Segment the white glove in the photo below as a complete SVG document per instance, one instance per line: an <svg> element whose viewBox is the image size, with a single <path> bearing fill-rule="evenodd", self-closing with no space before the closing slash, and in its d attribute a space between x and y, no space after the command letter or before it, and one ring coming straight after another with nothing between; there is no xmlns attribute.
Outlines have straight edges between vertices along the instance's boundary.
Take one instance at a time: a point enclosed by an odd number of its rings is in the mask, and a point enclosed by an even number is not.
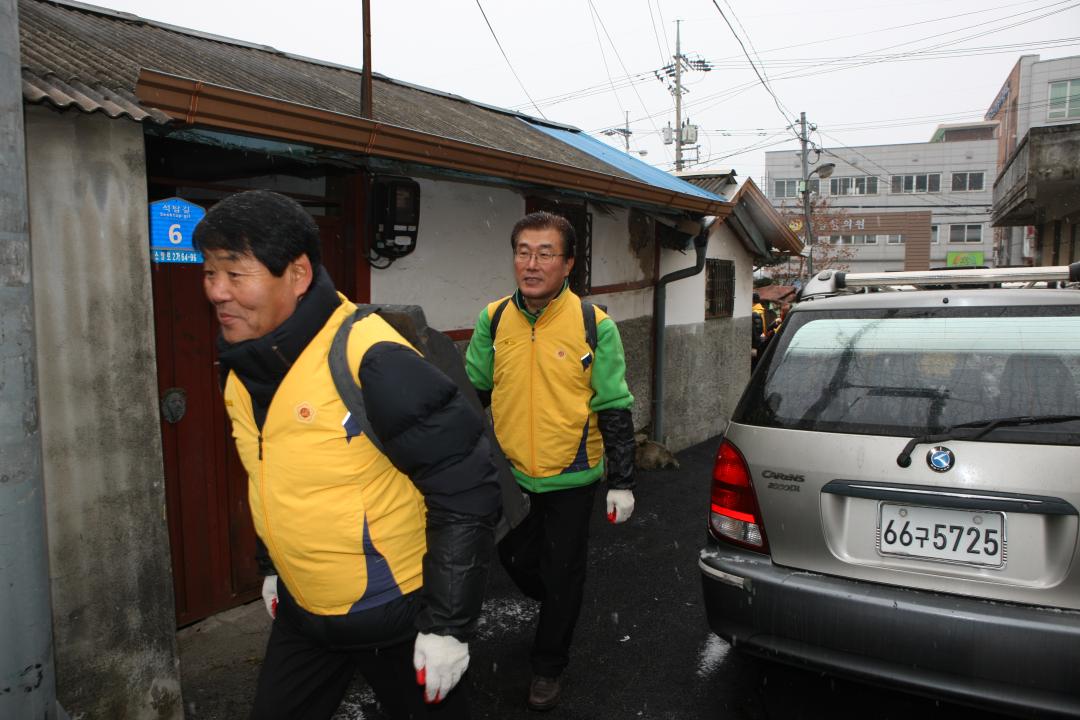
<svg viewBox="0 0 1080 720"><path fill-rule="evenodd" d="M469 659L468 645L451 636L421 633L416 637L413 662L417 673L417 683L425 686L425 701L429 703L437 703L444 699L456 685L468 667Z"/></svg>
<svg viewBox="0 0 1080 720"><path fill-rule="evenodd" d="M265 577L262 588L262 597L267 611L272 619L276 618L278 602L278 589L277 587L278 575L270 575Z"/></svg>
<svg viewBox="0 0 1080 720"><path fill-rule="evenodd" d="M633 512L635 506L635 502L633 492L627 489L610 489L607 493L606 499L607 507L607 516L609 521L616 524L624 522L629 519Z"/></svg>

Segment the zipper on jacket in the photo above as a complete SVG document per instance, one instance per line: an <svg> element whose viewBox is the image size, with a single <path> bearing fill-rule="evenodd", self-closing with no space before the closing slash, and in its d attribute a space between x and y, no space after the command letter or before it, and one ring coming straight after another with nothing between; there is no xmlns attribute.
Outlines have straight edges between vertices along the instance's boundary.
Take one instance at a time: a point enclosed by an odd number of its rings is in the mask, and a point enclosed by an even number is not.
<svg viewBox="0 0 1080 720"><path fill-rule="evenodd" d="M260 461L263 460L263 440L262 431L260 430L258 437L258 458Z"/></svg>
<svg viewBox="0 0 1080 720"><path fill-rule="evenodd" d="M529 378L530 382L529 395L529 432L531 465L530 474L534 473L539 474L539 470L536 455L535 428L536 421L535 414L535 394L534 385L535 375L537 371L535 353L536 355L536 328L534 323L531 328L530 363L530 371Z"/></svg>

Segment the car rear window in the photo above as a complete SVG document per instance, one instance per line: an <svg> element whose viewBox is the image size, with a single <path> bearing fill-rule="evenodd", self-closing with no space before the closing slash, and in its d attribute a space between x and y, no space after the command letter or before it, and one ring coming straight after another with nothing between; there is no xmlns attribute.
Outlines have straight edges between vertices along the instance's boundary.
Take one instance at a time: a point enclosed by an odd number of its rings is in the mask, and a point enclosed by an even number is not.
<svg viewBox="0 0 1080 720"><path fill-rule="evenodd" d="M1026 415L1080 414L1080 308L1062 307L961 308L928 310L804 311L793 313L750 384L736 413L736 420L749 424L830 432L908 436L936 432L955 424ZM1074 422L1001 430L987 440L1080 444L1080 423Z"/></svg>

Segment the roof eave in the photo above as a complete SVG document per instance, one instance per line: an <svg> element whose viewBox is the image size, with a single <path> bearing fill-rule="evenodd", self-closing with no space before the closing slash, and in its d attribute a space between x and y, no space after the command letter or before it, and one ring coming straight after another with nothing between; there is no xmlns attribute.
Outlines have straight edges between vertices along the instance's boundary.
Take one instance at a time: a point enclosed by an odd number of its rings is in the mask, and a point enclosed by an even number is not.
<svg viewBox="0 0 1080 720"><path fill-rule="evenodd" d="M140 73L135 93L141 104L161 111L179 122L347 150L364 154L489 175L512 180L586 192L612 198L646 203L723 219L731 213L734 204L680 193L627 179L425 133L405 128L202 82L144 68Z"/></svg>
<svg viewBox="0 0 1080 720"><path fill-rule="evenodd" d="M803 249L803 244L795 233L787 226L782 215L776 210L754 182L748 178L739 189L733 198L733 202L737 203L744 202L750 209L754 210L754 219L757 224L764 225L761 229L771 246L782 253L799 254Z"/></svg>

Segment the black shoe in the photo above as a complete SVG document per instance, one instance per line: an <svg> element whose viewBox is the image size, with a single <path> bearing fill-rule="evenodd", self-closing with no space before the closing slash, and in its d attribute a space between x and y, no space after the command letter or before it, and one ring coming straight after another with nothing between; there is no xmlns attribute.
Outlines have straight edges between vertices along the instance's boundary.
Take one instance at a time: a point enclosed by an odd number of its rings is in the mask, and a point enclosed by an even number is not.
<svg viewBox="0 0 1080 720"><path fill-rule="evenodd" d="M531 682L527 704L530 709L540 711L546 711L555 708L559 702L561 689L559 678L551 678L534 675Z"/></svg>

